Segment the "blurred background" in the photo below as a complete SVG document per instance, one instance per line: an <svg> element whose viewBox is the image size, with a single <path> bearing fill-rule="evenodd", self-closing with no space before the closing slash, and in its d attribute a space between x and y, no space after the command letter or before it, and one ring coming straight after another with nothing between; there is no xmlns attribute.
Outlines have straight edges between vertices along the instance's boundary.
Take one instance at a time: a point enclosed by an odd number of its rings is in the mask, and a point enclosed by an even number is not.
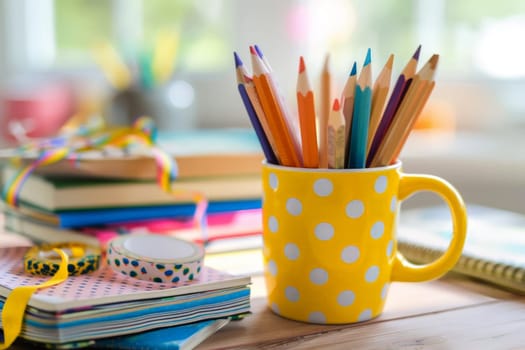
<svg viewBox="0 0 525 350"><path fill-rule="evenodd" d="M425 61L434 53L440 53L436 87L402 156L407 171L420 171L445 177L460 189L468 201L525 211L525 163L523 134L525 130L525 2L521 0L480 1L426 0L316 0L213 0L0 0L0 76L2 145L10 145L30 137L51 135L72 115L100 114L118 123L127 123L125 108L150 111L162 130L205 128L251 127L237 91L232 54L236 50L250 68L248 45L259 44L272 67L283 92L294 107L298 60L302 54L307 63L312 83L318 83L324 57L329 52L337 91L341 90L354 61L362 65L367 48L372 48L373 75L378 73L391 53L395 55L393 79L397 77L418 45L422 45L420 62ZM173 44L171 65L165 68L164 79L144 74L143 68L154 61L160 42ZM108 62L113 51L125 62L131 78L114 73Z"/></svg>

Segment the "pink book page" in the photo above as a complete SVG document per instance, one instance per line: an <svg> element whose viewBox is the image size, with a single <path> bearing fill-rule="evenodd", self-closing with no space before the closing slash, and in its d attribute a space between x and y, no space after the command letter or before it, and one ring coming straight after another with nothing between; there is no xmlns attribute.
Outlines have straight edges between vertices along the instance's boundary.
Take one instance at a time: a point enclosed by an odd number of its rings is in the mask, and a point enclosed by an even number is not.
<svg viewBox="0 0 525 350"><path fill-rule="evenodd" d="M116 225L110 225L100 228L86 228L81 231L97 237L102 246L106 247L108 242L113 238L122 234L145 233L159 233L172 234L179 238L189 240L198 243L204 243L208 241L255 235L260 235L262 231L262 212L260 208L230 212L209 214L207 218L207 234L206 236L196 228L193 220L165 219L158 219L135 222L123 223Z"/></svg>
<svg viewBox="0 0 525 350"><path fill-rule="evenodd" d="M205 266L202 269L198 280L174 284L168 284L149 282L129 277L114 271L103 261L99 269L93 273L77 276L71 276L64 282L56 286L39 290L31 298L29 305L47 311L62 311L73 308L79 308L124 301L165 297L213 290L223 288L245 286L250 283L250 277L236 277ZM9 248L0 248L0 294L6 298L10 291L18 286L31 285L39 285L50 277L37 276L26 273L23 264L23 258L29 247L11 247Z"/></svg>

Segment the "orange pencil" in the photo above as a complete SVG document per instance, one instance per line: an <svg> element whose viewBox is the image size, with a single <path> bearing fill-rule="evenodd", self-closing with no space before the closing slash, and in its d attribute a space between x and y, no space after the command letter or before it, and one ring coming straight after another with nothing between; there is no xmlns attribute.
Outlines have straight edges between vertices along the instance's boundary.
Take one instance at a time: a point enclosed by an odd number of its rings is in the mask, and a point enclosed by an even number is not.
<svg viewBox="0 0 525 350"><path fill-rule="evenodd" d="M284 113L279 104L278 99L278 95L274 89L272 84L266 67L253 47L250 48L253 70L253 76L252 78L264 112L266 116L268 124L272 137L276 144L276 153L279 154L279 158L281 165L298 167L302 166L299 156L297 152L292 133L285 119Z"/></svg>
<svg viewBox="0 0 525 350"><path fill-rule="evenodd" d="M297 83L297 96L298 112L300 125L302 150L303 154L303 165L307 168L318 168L319 164L319 157L317 141L316 120L314 98L303 57L300 56L299 71Z"/></svg>
<svg viewBox="0 0 525 350"><path fill-rule="evenodd" d="M414 77L398 109L390 126L371 163L371 167L387 165L395 161L399 155L418 117L425 105L435 85L434 77L440 55L434 54Z"/></svg>
<svg viewBox="0 0 525 350"><path fill-rule="evenodd" d="M286 101L279 88L279 85L272 73L272 69L268 60L263 54L262 50L256 45L254 45L253 48L257 54L263 64L266 71L269 82L283 115L285 123L290 131L290 133L294 146L295 151L299 158L299 162L302 163L301 139L299 121L296 115L291 113L286 102Z"/></svg>
<svg viewBox="0 0 525 350"><path fill-rule="evenodd" d="M319 168L328 168L327 149L327 134L326 136L329 115L331 110L332 92L332 80L330 64L330 57L328 53L325 57L321 79L320 103L319 118Z"/></svg>
<svg viewBox="0 0 525 350"><path fill-rule="evenodd" d="M377 128L381 119L385 105L390 86L394 56L391 53L385 65L378 76L374 84L372 92L372 100L371 113L369 125L367 147L367 153L368 155Z"/></svg>

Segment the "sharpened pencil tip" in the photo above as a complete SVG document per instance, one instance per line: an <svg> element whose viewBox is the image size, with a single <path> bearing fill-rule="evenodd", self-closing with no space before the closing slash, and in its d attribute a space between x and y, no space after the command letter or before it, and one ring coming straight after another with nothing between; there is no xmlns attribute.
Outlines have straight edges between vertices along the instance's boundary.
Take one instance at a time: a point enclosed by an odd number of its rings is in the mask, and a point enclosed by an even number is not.
<svg viewBox="0 0 525 350"><path fill-rule="evenodd" d="M260 49L256 43L254 46L255 50L260 58L263 58L263 54L261 50Z"/></svg>
<svg viewBox="0 0 525 350"><path fill-rule="evenodd" d="M392 69L393 66L394 56L395 55L391 54L388 59L386 65L386 66L388 69Z"/></svg>
<svg viewBox="0 0 525 350"><path fill-rule="evenodd" d="M252 46L250 46L249 49L250 49L250 53L253 55L257 55L258 57L258 55L254 47Z"/></svg>
<svg viewBox="0 0 525 350"><path fill-rule="evenodd" d="M305 71L305 65L303 56L300 56L299 69L299 73L301 73Z"/></svg>
<svg viewBox="0 0 525 350"><path fill-rule="evenodd" d="M368 48L367 53L364 64L362 65L365 66L366 66L371 63L371 50L372 49Z"/></svg>
<svg viewBox="0 0 525 350"><path fill-rule="evenodd" d="M324 65L324 70L329 70L330 64L330 55L328 52L325 56L324 64L323 67Z"/></svg>
<svg viewBox="0 0 525 350"><path fill-rule="evenodd" d="M357 73L357 62L354 61L350 74L350 76L355 76Z"/></svg>
<svg viewBox="0 0 525 350"><path fill-rule="evenodd" d="M415 52L412 57L414 58L412 59L419 60L421 48L421 44L420 44Z"/></svg>
<svg viewBox="0 0 525 350"><path fill-rule="evenodd" d="M235 65L237 67L243 66L243 63L238 54L234 51L234 55Z"/></svg>
<svg viewBox="0 0 525 350"><path fill-rule="evenodd" d="M439 55L438 54L434 54L429 60L430 67L435 70L439 59Z"/></svg>
<svg viewBox="0 0 525 350"><path fill-rule="evenodd" d="M334 99L333 108L332 106L333 111L337 111L336 112L340 110L340 104L338 99L336 98Z"/></svg>

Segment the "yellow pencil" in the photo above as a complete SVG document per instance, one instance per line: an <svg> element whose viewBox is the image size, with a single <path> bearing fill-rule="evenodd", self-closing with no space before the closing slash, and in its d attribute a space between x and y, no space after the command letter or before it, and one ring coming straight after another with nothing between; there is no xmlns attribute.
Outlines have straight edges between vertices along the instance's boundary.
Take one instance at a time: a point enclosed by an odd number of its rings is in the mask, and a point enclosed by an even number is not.
<svg viewBox="0 0 525 350"><path fill-rule="evenodd" d="M164 83L170 79L175 69L176 54L179 43L179 37L178 33L164 32L159 33L157 36L152 61L152 70L154 78L157 83Z"/></svg>
<svg viewBox="0 0 525 350"><path fill-rule="evenodd" d="M93 55L95 60L101 68L106 77L113 87L119 90L125 89L131 85L132 79L131 73L127 66L113 46L112 46L107 42L102 42L94 47Z"/></svg>
<svg viewBox="0 0 525 350"><path fill-rule="evenodd" d="M385 65L377 77L372 90L372 98L371 113L369 125L367 147L366 154L368 154L376 131L382 116L385 104L390 87L394 55L391 54L388 59Z"/></svg>

